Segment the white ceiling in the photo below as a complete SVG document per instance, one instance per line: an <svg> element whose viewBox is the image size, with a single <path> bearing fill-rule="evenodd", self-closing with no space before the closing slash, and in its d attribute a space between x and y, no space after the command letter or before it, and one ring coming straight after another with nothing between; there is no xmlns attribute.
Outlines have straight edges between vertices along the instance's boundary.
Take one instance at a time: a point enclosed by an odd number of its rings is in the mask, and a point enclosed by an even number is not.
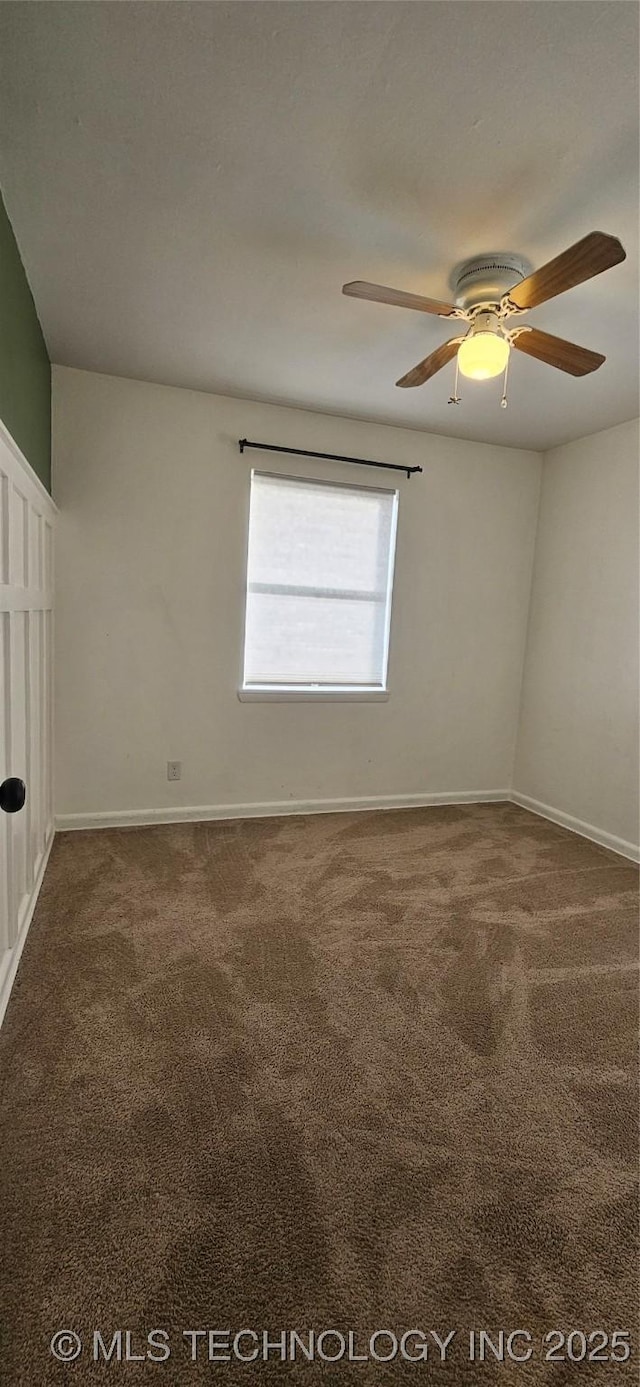
<svg viewBox="0 0 640 1387"><path fill-rule="evenodd" d="M486 441L544 449L638 414L638 8L625 0L510 0L424 0L198 3L135 3L0 4L0 178L53 361L124 376L299 406ZM462 404L448 407L453 366L419 389L399 391L393 382L452 332L446 321L413 312L346 299L341 284L358 277L447 299L449 273L461 258L489 250L511 250L538 266L594 228L621 237L628 261L533 312L530 322L608 355L601 371L580 381L514 352L508 411L499 409L500 383L464 383Z"/></svg>

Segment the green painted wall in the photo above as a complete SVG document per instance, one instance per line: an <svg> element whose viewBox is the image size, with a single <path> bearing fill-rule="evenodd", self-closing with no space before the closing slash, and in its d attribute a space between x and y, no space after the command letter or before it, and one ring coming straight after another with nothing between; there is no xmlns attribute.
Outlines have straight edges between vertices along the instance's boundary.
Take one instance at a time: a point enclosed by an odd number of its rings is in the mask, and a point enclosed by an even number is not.
<svg viewBox="0 0 640 1387"><path fill-rule="evenodd" d="M0 195L0 418L43 483L50 491L51 465L51 368L48 353L19 251L3 202Z"/></svg>

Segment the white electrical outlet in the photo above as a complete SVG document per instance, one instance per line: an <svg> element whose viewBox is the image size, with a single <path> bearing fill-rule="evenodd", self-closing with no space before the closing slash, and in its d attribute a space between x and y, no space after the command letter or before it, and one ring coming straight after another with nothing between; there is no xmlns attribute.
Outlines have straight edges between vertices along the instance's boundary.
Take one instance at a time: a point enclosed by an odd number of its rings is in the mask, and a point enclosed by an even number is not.
<svg viewBox="0 0 640 1387"><path fill-rule="evenodd" d="M167 764L167 779L170 781L177 781L181 779L181 761L169 761Z"/></svg>

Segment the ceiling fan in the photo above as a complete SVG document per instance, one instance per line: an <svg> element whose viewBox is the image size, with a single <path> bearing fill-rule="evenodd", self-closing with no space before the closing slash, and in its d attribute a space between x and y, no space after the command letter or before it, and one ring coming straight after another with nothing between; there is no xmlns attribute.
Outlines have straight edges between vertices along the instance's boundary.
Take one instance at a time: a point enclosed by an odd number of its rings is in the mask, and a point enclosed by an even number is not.
<svg viewBox="0 0 640 1387"><path fill-rule="evenodd" d="M627 255L617 237L594 231L530 275L518 257L506 254L480 256L465 262L457 272L453 305L411 293L360 281L344 284L344 295L412 309L450 319L462 320L469 324L466 332L443 343L395 383L402 388L422 385L456 356L456 381L450 403L458 403L458 370L467 378L484 380L506 373L502 404L506 408L506 380L511 347L577 377L597 370L606 357L526 324L509 329L505 325L506 318L524 313L623 261Z"/></svg>

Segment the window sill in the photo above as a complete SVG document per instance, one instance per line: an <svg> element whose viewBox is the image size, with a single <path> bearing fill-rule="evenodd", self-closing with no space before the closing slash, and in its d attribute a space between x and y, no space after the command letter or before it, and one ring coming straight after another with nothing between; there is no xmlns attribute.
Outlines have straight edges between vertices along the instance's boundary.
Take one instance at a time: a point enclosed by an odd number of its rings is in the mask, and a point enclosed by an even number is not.
<svg viewBox="0 0 640 1387"><path fill-rule="evenodd" d="M389 698L388 690L379 688L357 687L350 688L338 687L295 687L256 686L238 689L238 699L243 702L260 702L264 701L295 702L386 702Z"/></svg>

